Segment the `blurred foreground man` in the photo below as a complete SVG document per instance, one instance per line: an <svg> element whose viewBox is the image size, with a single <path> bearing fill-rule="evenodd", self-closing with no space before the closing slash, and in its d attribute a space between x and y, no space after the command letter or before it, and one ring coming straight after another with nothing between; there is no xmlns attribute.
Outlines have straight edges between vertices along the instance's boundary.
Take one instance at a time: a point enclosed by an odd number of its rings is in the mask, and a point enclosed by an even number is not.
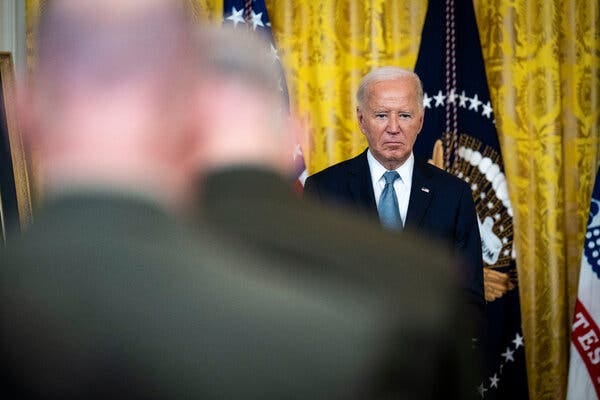
<svg viewBox="0 0 600 400"><path fill-rule="evenodd" d="M375 398L383 392L391 360L452 375L454 364L434 362L453 359L452 339L454 332L447 309L434 299L447 299L448 288L427 276L420 282L421 274L438 276L436 271L415 273L405 295L412 303L405 307L355 279L332 271L329 275L293 274L309 264L317 270L326 264L275 256L217 238L202 229L192 237L171 216L185 206L190 180L189 160L194 149L189 131L191 50L190 26L183 9L174 0L50 0L40 22L38 63L20 107L27 140L38 156L45 201L29 231L0 255L0 398L89 399L141 398L248 399L302 399ZM247 136L264 127L261 119L247 120L249 132L228 130L225 134ZM217 95L219 107L237 90L235 84ZM218 116L237 123L240 109L223 116L217 107ZM428 325L448 328L444 335L433 335ZM411 296L419 290L425 290L430 303ZM423 376L401 376L430 384ZM406 398L417 398L412 390Z"/></svg>
<svg viewBox="0 0 600 400"><path fill-rule="evenodd" d="M210 223L224 237L282 263L271 274L292 274L299 279L309 279L319 286L336 276L344 276L350 288L370 293L379 293L391 302L393 311L388 322L397 321L392 341L370 342L371 349L386 347L387 358L363 388L364 397L394 399L472 398L475 391L475 382L470 380L474 366L468 348L469 338L457 305L459 295L450 272L455 270L452 258L408 233L403 241L356 215L333 211L296 197L285 178L291 170L291 145L299 128L297 120L286 112L286 101L279 88L278 71L267 55L268 45L246 31L238 32L223 28L219 30L205 30L200 36L200 52L202 60L196 115L198 136L204 140L197 156L201 178L200 191L201 221Z"/></svg>

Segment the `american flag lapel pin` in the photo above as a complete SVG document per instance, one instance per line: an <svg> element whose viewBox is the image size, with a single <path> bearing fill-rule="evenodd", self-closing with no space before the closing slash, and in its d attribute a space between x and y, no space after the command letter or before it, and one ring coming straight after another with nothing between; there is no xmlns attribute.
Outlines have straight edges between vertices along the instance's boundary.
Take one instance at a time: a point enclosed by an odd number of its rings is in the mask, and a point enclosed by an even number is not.
<svg viewBox="0 0 600 400"><path fill-rule="evenodd" d="M421 191L426 192L424 193L429 193L430 191L429 189L425 187L421 187Z"/></svg>

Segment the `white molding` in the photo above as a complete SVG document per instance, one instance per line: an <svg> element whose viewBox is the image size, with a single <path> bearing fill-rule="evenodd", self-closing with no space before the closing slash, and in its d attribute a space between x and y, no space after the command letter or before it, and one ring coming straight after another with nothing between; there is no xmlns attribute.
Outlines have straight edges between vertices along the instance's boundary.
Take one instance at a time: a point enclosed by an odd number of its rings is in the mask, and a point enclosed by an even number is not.
<svg viewBox="0 0 600 400"><path fill-rule="evenodd" d="M0 51L7 51L12 53L16 70L21 70L25 67L26 59L26 32L25 9L25 2L22 0L0 0Z"/></svg>
<svg viewBox="0 0 600 400"><path fill-rule="evenodd" d="M17 4L15 11L16 11L15 16L16 23L15 24L15 49L14 54L15 68L17 72L19 71L24 72L27 68L27 47L26 24L26 9L24 0L15 0Z"/></svg>
<svg viewBox="0 0 600 400"><path fill-rule="evenodd" d="M14 48L14 36L15 32L14 25L15 20L14 15L15 14L14 9L15 4L14 0L0 0L0 50L12 52Z"/></svg>

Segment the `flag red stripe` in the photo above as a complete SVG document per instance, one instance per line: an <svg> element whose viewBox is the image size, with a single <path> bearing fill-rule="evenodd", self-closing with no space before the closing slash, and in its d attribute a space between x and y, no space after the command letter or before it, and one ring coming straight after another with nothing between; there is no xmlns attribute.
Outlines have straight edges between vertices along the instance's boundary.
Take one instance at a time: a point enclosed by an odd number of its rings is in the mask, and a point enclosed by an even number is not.
<svg viewBox="0 0 600 400"><path fill-rule="evenodd" d="M577 350L587 369L592 383L596 391L598 398L600 398L600 330L594 320L590 315L583 304L578 299L576 305L571 339L572 343Z"/></svg>

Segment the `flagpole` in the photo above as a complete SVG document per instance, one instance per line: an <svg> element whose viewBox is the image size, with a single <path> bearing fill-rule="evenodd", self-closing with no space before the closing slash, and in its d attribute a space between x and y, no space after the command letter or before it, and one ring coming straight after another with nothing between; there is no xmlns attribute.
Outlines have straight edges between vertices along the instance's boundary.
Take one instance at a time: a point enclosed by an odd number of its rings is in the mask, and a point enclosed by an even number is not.
<svg viewBox="0 0 600 400"><path fill-rule="evenodd" d="M251 19L252 5L252 0L245 0L244 7L244 20L245 20L248 27L249 29L252 18Z"/></svg>
<svg viewBox="0 0 600 400"><path fill-rule="evenodd" d="M456 78L456 41L455 18L455 7L454 0L446 0L445 26L446 30L445 46L446 64L444 69L445 75L445 87L447 96L455 91L457 83ZM450 172L453 165L451 165L451 155L456 153L457 149L457 131L458 125L456 103L455 101L446 101L445 106L446 115L445 124L445 138L444 149L446 149L444 156L444 169Z"/></svg>

